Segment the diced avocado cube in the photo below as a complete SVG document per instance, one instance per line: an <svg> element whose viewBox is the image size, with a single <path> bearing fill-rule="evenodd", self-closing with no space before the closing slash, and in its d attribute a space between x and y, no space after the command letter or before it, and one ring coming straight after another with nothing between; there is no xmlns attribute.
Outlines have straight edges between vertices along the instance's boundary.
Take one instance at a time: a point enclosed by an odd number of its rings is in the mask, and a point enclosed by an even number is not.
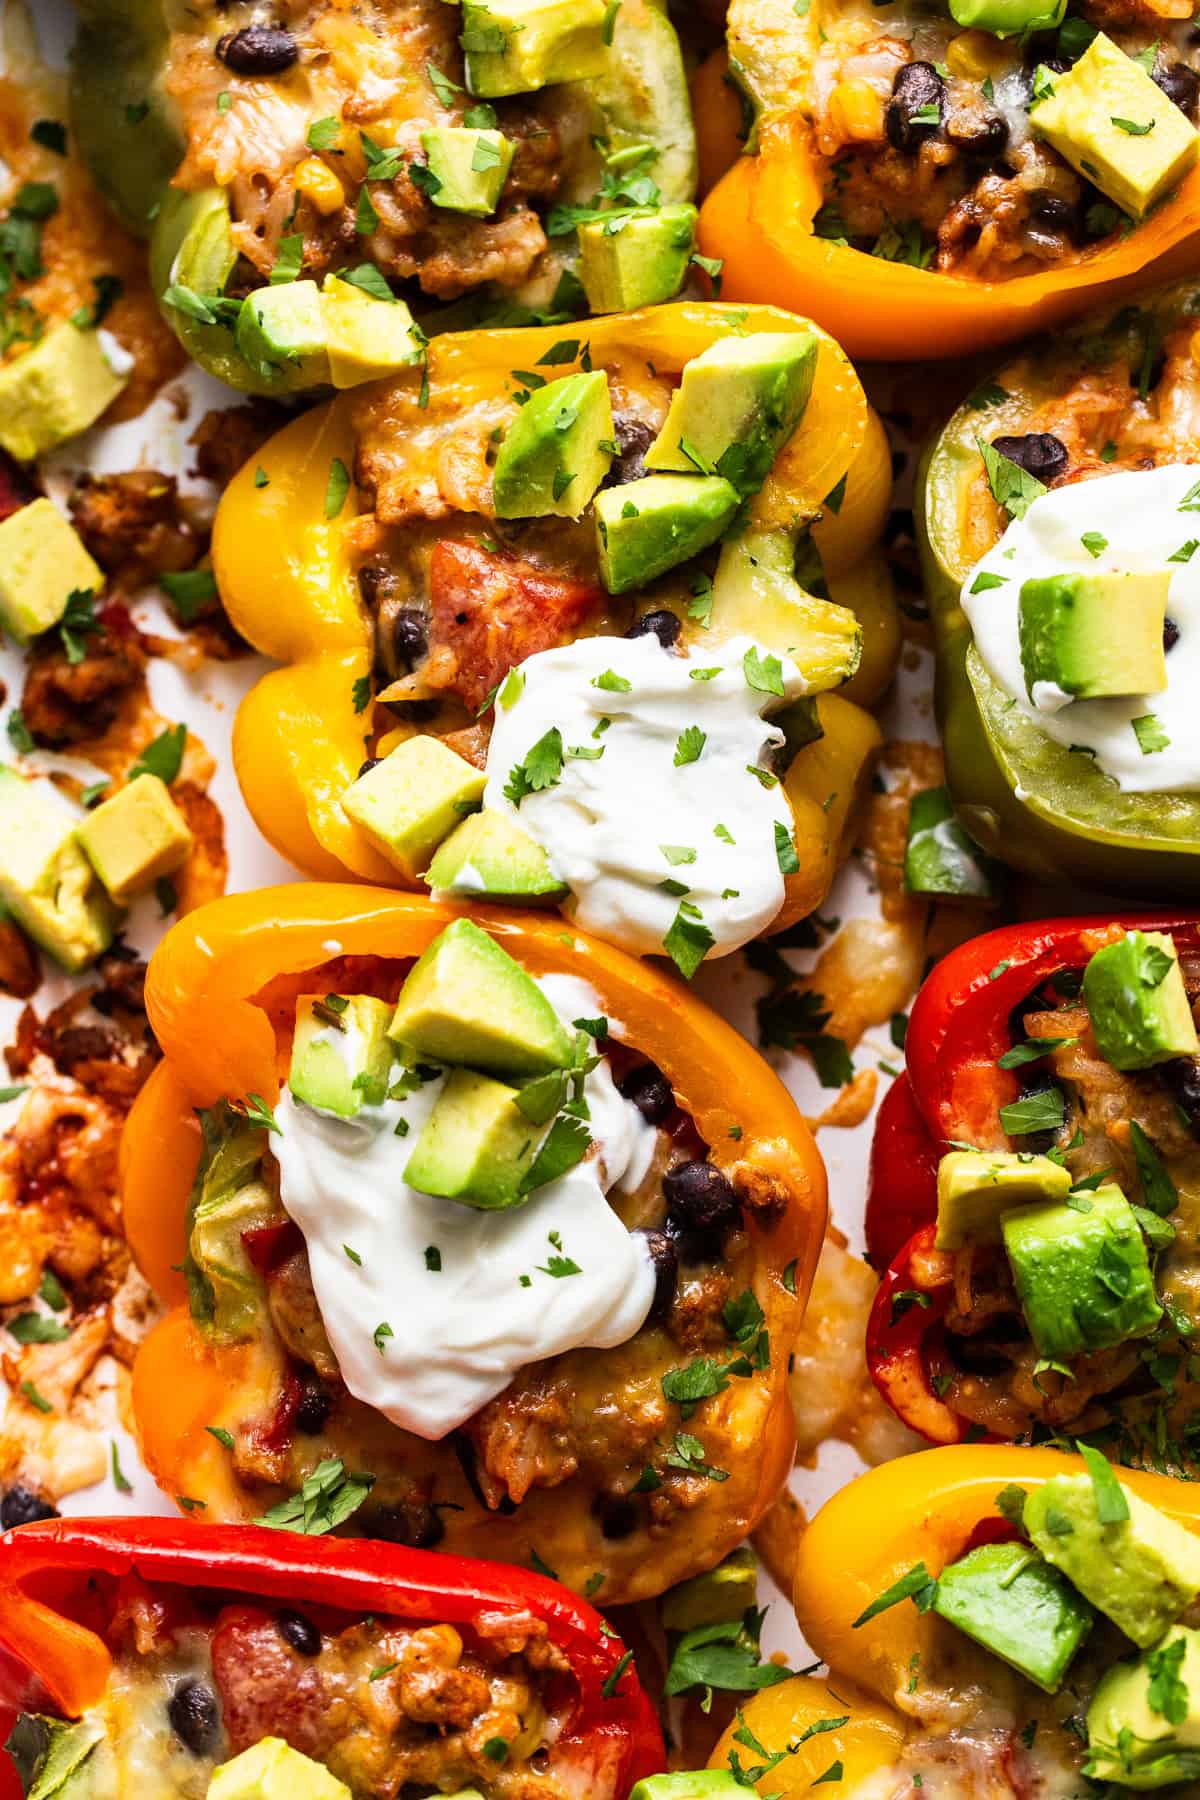
<svg viewBox="0 0 1200 1800"><path fill-rule="evenodd" d="M498 450L493 475L493 500L497 518L519 518L552 515L579 518L610 469L615 443L607 375L599 370L562 377L533 392L514 417Z"/></svg>
<svg viewBox="0 0 1200 1800"><path fill-rule="evenodd" d="M533 91L552 84L587 80L604 72L609 52L604 40L606 0L464 0L460 41L464 51L467 87L473 96L491 98Z"/></svg>
<svg viewBox="0 0 1200 1800"><path fill-rule="evenodd" d="M617 594L644 585L718 540L740 505L737 493L730 483L719 477L654 475L598 492L594 500L601 576L608 593Z"/></svg>
<svg viewBox="0 0 1200 1800"><path fill-rule="evenodd" d="M264 1289L262 1279L247 1254L242 1233L260 1226L281 1222L283 1216L273 1195L260 1178L263 1151L262 1132L226 1106L200 1112L203 1152L189 1199L187 1214L187 1248L183 1266L192 1317L205 1331L220 1341L239 1342L254 1333Z"/></svg>
<svg viewBox="0 0 1200 1800"><path fill-rule="evenodd" d="M39 498L0 521L0 626L21 645L60 622L72 591L100 592L106 579L70 523L49 498Z"/></svg>
<svg viewBox="0 0 1200 1800"><path fill-rule="evenodd" d="M1089 1759L1086 1771L1091 1779L1140 1790L1152 1790L1200 1775L1200 1632L1180 1626L1168 1632L1160 1643L1131 1662L1119 1662L1102 1676L1087 1711ZM1184 1713L1178 1722L1167 1717L1159 1684L1165 1673Z"/></svg>
<svg viewBox="0 0 1200 1800"><path fill-rule="evenodd" d="M48 783L28 781L10 766L0 764L0 899L23 930L67 971L78 972L99 957L112 941L117 916L76 839L77 816Z"/></svg>
<svg viewBox="0 0 1200 1800"><path fill-rule="evenodd" d="M352 1800L351 1790L322 1766L280 1738L268 1736L214 1770L207 1791L207 1800Z"/></svg>
<svg viewBox="0 0 1200 1800"><path fill-rule="evenodd" d="M401 743L380 762L355 780L343 795L342 804L347 815L363 829L373 844L409 881L415 881L425 869L435 848L480 802L486 783L485 775L435 737L420 734Z"/></svg>
<svg viewBox="0 0 1200 1800"><path fill-rule="evenodd" d="M942 1570L932 1608L941 1617L1051 1694L1056 1692L1091 1627L1094 1611L1058 1571L1022 1542L982 1545Z"/></svg>
<svg viewBox="0 0 1200 1800"><path fill-rule="evenodd" d="M1127 1199L1118 1187L1109 1183L1081 1196L1071 1205L1055 1201L1019 1208L1002 1216L1001 1229L1015 1284L1029 1330L1041 1358L1060 1361L1146 1335L1155 1329L1162 1316L1143 1235Z"/></svg>
<svg viewBox="0 0 1200 1800"><path fill-rule="evenodd" d="M1183 111L1155 84L1150 73L1101 31L1069 70L1052 76L1052 88L1030 108L1032 129L1125 212L1139 220L1194 165L1200 136Z"/></svg>
<svg viewBox="0 0 1200 1800"><path fill-rule="evenodd" d="M321 292L315 281L306 279L255 289L244 301L238 315L235 338L237 350L260 375L296 386L317 386L331 381L330 365Z"/></svg>
<svg viewBox="0 0 1200 1800"><path fill-rule="evenodd" d="M288 1086L296 1100L346 1119L356 1116L365 1104L380 1105L385 1098L394 1051L388 1032L393 1009L387 1001L364 995L308 994L298 997Z"/></svg>
<svg viewBox="0 0 1200 1800"><path fill-rule="evenodd" d="M424 130L420 135L429 171L439 185L430 192L433 203L442 208L481 218L489 216L495 211L513 160L514 144L497 130L460 127L440 127Z"/></svg>
<svg viewBox="0 0 1200 1800"><path fill-rule="evenodd" d="M645 213L615 214L607 221L598 220L579 226L580 273L591 314L607 314L658 304L674 297L682 287L695 246L697 208L687 203L673 203Z"/></svg>
<svg viewBox="0 0 1200 1800"><path fill-rule="evenodd" d="M713 608L704 642L717 642L731 636L748 636L775 653L788 655L798 666L810 693L822 692L840 685L854 674L861 660L863 632L853 611L808 592L794 577L795 547L791 535L785 530L744 530L733 535L722 544L713 583ZM774 714L772 724L782 724L780 714Z"/></svg>
<svg viewBox="0 0 1200 1800"><path fill-rule="evenodd" d="M1163 630L1170 577L1167 571L1134 572L1104 571L1093 574L1069 573L1024 581L1019 594L1019 644L1027 691L1035 706L1050 700L1052 709L1063 704L1062 695L1081 699L1159 693L1167 687Z"/></svg>
<svg viewBox="0 0 1200 1800"><path fill-rule="evenodd" d="M87 814L78 827L78 841L111 897L121 905L181 867L191 852L194 840L185 818L172 799L164 781L149 773L138 776Z"/></svg>
<svg viewBox="0 0 1200 1800"><path fill-rule="evenodd" d="M1130 1516L1115 1523L1101 1524L1094 1483L1089 1473L1055 1476L1029 1493L1024 1506L1024 1526L1034 1546L1095 1606L1140 1647L1153 1646L1200 1594L1200 1539L1122 1485Z"/></svg>
<svg viewBox="0 0 1200 1800"><path fill-rule="evenodd" d="M815 697L804 696L771 713L770 724L784 734L784 742L778 754L779 766L788 767L800 750L824 737L825 733Z"/></svg>
<svg viewBox="0 0 1200 1800"><path fill-rule="evenodd" d="M392 1039L435 1061L463 1065L510 1078L547 1074L571 1063L572 1038L537 983L489 934L469 920L461 917L448 926L427 948L408 974L389 1030Z"/></svg>
<svg viewBox="0 0 1200 1800"><path fill-rule="evenodd" d="M1057 29L1066 13L1066 0L949 0L950 14L957 24L966 28L973 28L999 38Z"/></svg>
<svg viewBox="0 0 1200 1800"><path fill-rule="evenodd" d="M953 1151L940 1158L937 1177L937 1249L956 1250L967 1244L1001 1243L1001 1215L1014 1207L1037 1200L1062 1201L1072 1187L1072 1177L1063 1165L1041 1155L1003 1152Z"/></svg>
<svg viewBox="0 0 1200 1800"><path fill-rule="evenodd" d="M743 498L761 487L779 451L798 425L806 409L815 374L819 346L811 331L788 333L753 333L719 339L686 365L659 434L645 456L646 469L722 475Z"/></svg>
<svg viewBox="0 0 1200 1800"><path fill-rule="evenodd" d="M744 1799L747 1789L725 1770L704 1770L693 1772L677 1772L646 1777L639 1781L631 1791L629 1800L733 1800Z"/></svg>
<svg viewBox="0 0 1200 1800"><path fill-rule="evenodd" d="M101 1791L93 1780L93 1768L85 1768L92 1752L106 1736L103 1720L94 1713L74 1723L53 1716L26 1712L17 1715L4 1747L17 1772L20 1792L31 1800L88 1800L91 1794Z"/></svg>
<svg viewBox="0 0 1200 1800"><path fill-rule="evenodd" d="M515 1104L520 1090L473 1070L458 1068L452 1070L413 1148L405 1170L405 1181L417 1191L462 1202L483 1210L505 1209L522 1203L521 1181L531 1164L543 1132Z"/></svg>
<svg viewBox="0 0 1200 1800"><path fill-rule="evenodd" d="M424 354L424 341L416 330L409 308L402 300L387 301L372 296L359 287L332 274L325 277L320 296L321 312L329 361L329 380L336 389L350 388L420 363Z"/></svg>
<svg viewBox="0 0 1200 1800"><path fill-rule="evenodd" d="M1083 996L1100 1054L1115 1068L1123 1071L1144 1069L1177 1057L1195 1055L1200 1046L1173 939L1169 934L1134 929L1112 944L1104 946L1090 957L1083 979Z"/></svg>
<svg viewBox="0 0 1200 1800"><path fill-rule="evenodd" d="M668 1590L660 1600L660 1617L665 1630L685 1632L741 1618L748 1608L756 1604L758 1562L752 1549L744 1546L727 1557L715 1568L683 1582Z"/></svg>
<svg viewBox="0 0 1200 1800"><path fill-rule="evenodd" d="M463 821L439 847L425 876L432 891L458 895L520 900L563 897L568 888L558 880L542 847L503 813L488 809Z"/></svg>
<svg viewBox="0 0 1200 1800"><path fill-rule="evenodd" d="M985 856L969 837L958 819L947 788L941 787L917 792L910 802L904 868L906 889L910 892L936 895L944 899L994 899L995 889Z"/></svg>
<svg viewBox="0 0 1200 1800"><path fill-rule="evenodd" d="M0 446L19 462L29 462L90 427L128 383L129 372L116 372L104 341L107 335L65 324L52 328L32 348L0 367Z"/></svg>

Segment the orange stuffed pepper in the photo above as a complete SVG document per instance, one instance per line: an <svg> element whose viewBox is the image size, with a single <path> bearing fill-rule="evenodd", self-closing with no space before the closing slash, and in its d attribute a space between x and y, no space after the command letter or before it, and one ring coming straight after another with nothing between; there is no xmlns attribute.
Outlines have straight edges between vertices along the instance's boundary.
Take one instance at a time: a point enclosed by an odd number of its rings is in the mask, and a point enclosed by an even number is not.
<svg viewBox="0 0 1200 1800"><path fill-rule="evenodd" d="M835 331L853 357L911 360L965 354L1042 330L1145 283L1194 269L1199 258L1200 176L1196 169L1200 55L1190 28L1193 7L1119 14L1090 0L1066 9L1066 0L956 0L927 12L885 0L866 16L843 0L733 0L729 16L729 76L746 101L741 145L731 136L727 106L698 110L702 167L728 169L702 206L701 250L723 261L724 295L794 307Z"/></svg>
<svg viewBox="0 0 1200 1800"><path fill-rule="evenodd" d="M922 1786L1010 1800L1033 1793L1077 1791L1082 1777L1115 1784L1105 1793L1164 1788L1183 1799L1200 1773L1200 1684L1186 1691L1200 1667L1200 1503L1191 1487L1158 1475L1113 1468L1098 1449L1081 1445L1081 1455L1008 1446L943 1448L882 1466L846 1486L823 1507L802 1539L794 1598L806 1641L830 1668L826 1680L798 1677L752 1698L712 1755L712 1769L741 1768L759 1792L792 1800L823 1780L840 1782L839 1791L899 1796Z"/></svg>
<svg viewBox="0 0 1200 1800"><path fill-rule="evenodd" d="M312 876L362 878L469 899L561 904L581 927L638 953L672 953L682 971L809 913L826 894L881 739L866 705L888 684L899 647L898 613L877 541L891 493L888 445L844 353L822 330L773 309L679 304L568 328L444 335L430 342L426 367L311 412L271 439L225 493L214 531L215 572L232 622L258 649L282 662L243 702L234 742L238 779L266 838Z"/></svg>
<svg viewBox="0 0 1200 1800"><path fill-rule="evenodd" d="M123 1147L124 1216L134 1257L172 1312L143 1345L133 1379L141 1451L160 1484L187 1512L218 1522L262 1518L308 1531L334 1529L533 1565L609 1605L650 1595L720 1560L754 1525L780 1490L793 1456L786 1366L825 1227L825 1172L808 1131L781 1083L742 1038L672 980L545 917L503 910L470 914L376 888L312 884L241 895L199 910L170 932L151 963L146 1004L166 1059L133 1109Z"/></svg>

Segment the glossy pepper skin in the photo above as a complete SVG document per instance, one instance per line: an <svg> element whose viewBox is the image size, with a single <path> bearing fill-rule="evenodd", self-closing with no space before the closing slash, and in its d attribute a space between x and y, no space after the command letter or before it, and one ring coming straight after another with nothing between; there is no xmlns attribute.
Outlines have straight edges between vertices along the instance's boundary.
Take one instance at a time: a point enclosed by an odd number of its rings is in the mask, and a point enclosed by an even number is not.
<svg viewBox="0 0 1200 1800"><path fill-rule="evenodd" d="M354 470L353 397L344 397L301 416L272 438L230 484L218 509L213 538L214 569L230 619L253 646L283 665L262 679L241 704L234 735L234 760L244 797L262 833L277 850L307 874L326 879L351 876L395 885L399 878L340 807L340 798L363 764L366 715L355 710L355 686L372 668L369 630L350 559L349 536L356 509L354 489L333 521L325 518L325 497L333 458ZM877 739L876 728L857 701L871 702L890 677L896 607L870 549L882 528L890 497L890 460L885 436L846 357L834 340L821 334L817 371L803 422L752 505L751 518L765 525L796 526L814 517L844 476L847 484L838 512L829 509L814 534L835 599L858 609L864 620L864 659L845 714L826 732L847 766L846 779L809 780L803 751L793 788L801 873L788 878L787 922L819 905L834 869L841 822L821 806L836 789L845 805ZM806 330L806 322L772 309L680 303L588 322L584 335L594 363L635 357L663 372L677 371L736 324L746 332ZM580 327L470 333L434 338L427 353L430 390L463 405L511 393L513 367L529 368ZM419 385L420 371L401 379ZM255 485L261 467L268 485Z"/></svg>
<svg viewBox="0 0 1200 1800"><path fill-rule="evenodd" d="M406 1465L427 1473L440 1496L464 1509L444 1512L446 1550L528 1563L534 1548L567 1585L582 1589L598 1568L606 1570L605 1603L644 1598L718 1561L744 1537L776 1497L791 1464L795 1431L787 1391L787 1351L801 1318L826 1223L826 1184L821 1158L790 1096L755 1050L680 985L609 946L565 929L561 920L513 911L473 910L470 915L532 973L570 972L591 984L606 1015L621 1022L621 1038L656 1062L721 1168L747 1163L781 1205L745 1220L754 1248L754 1287L771 1341L770 1367L705 1403L701 1421L719 1434L728 1481L708 1483L704 1498L655 1537L652 1560L637 1539L606 1540L584 1494L570 1488L534 1489L513 1513L484 1511L468 1484L451 1446L403 1437ZM187 1201L201 1146L194 1108L254 1093L273 1105L287 1062L256 994L276 978L318 966L334 956L416 957L461 909L373 888L314 883L239 895L200 909L170 931L153 958L147 982L147 1008L165 1057L132 1110L121 1149L126 1231L135 1258L160 1297L177 1308L146 1340L134 1371L134 1406L143 1455L165 1492L205 1499L209 1520L240 1519L261 1511L261 1498L235 1483L230 1458L205 1427L252 1414L271 1377L254 1345L213 1348L190 1319L182 1275ZM393 1442L402 1436L380 1419Z"/></svg>
<svg viewBox="0 0 1200 1800"><path fill-rule="evenodd" d="M741 1715L769 1754L783 1750L816 1720L847 1717L847 1725L812 1737L756 1784L758 1791L792 1800L809 1793L812 1780L839 1758L845 1764L841 1792L854 1792L852 1781L889 1767L920 1725L908 1698L913 1671L929 1669L931 1648L953 1628L906 1600L856 1628L855 1622L874 1600L920 1562L933 1577L975 1542L1013 1534L996 1509L996 1494L1011 1484L1031 1491L1057 1475L1084 1473L1082 1458L1042 1449L986 1445L945 1448L897 1459L860 1476L830 1499L813 1519L801 1540L794 1597L798 1623L814 1653L829 1664L828 1684L801 1677L751 1697ZM1200 1536L1200 1500L1193 1486L1163 1476L1121 1469L1121 1484ZM734 1740L735 1724L716 1747L709 1767L726 1767L732 1749L746 1765L762 1761Z"/></svg>
<svg viewBox="0 0 1200 1800"><path fill-rule="evenodd" d="M952 1139L986 1150L1020 1148L1001 1128L998 1109L1020 1097L1017 1075L998 1066L998 1058L1012 1046L1011 1012L1054 974L1083 970L1093 953L1122 932L1136 928L1170 933L1181 952L1200 947L1200 923L1194 915L1160 913L1089 916L1002 927L965 943L937 964L923 985L911 1010L906 1046L907 1070L895 1083L879 1113L872 1147L866 1221L868 1258L882 1275L867 1329L867 1363L878 1389L904 1422L936 1444L956 1444L966 1435L969 1423L938 1397L930 1378L936 1371L942 1318L951 1298L950 1289L935 1290L927 1307L893 1308L893 1297L922 1284L914 1278L913 1261L932 1251L937 1210L936 1179L939 1158Z"/></svg>
<svg viewBox="0 0 1200 1800"><path fill-rule="evenodd" d="M228 1592L297 1606L329 1607L357 1618L372 1616L469 1628L486 1612L536 1618L548 1626L548 1639L567 1656L576 1693L574 1710L563 1742L586 1767L590 1752L602 1753L606 1766L615 1746L620 1758L617 1791L664 1766L663 1743L655 1714L630 1663L613 1682L625 1648L592 1608L543 1576L495 1564L375 1543L312 1538L250 1526L194 1525L160 1518L51 1521L19 1528L0 1537L0 1707L49 1710L71 1718L102 1701L111 1669L110 1651L88 1622L96 1603L88 1584L134 1575L146 1583Z"/></svg>
<svg viewBox="0 0 1200 1800"><path fill-rule="evenodd" d="M937 648L936 709L944 746L947 782L963 825L986 851L1043 880L1074 879L1100 889L1150 898L1167 894L1200 895L1200 803L1193 794L1122 794L1086 757L1057 744L1009 705L1009 696L992 681L977 652L959 597L964 580L985 545L968 549L972 517L977 511L981 462L976 439L1025 432L1031 411L1056 394L1056 369L1079 375L1087 341L1115 325L1121 314L1092 317L1071 333L1036 345L982 386L961 406L926 452L917 476L914 517ZM1139 297L1137 312L1146 322L1146 343L1179 326L1195 297L1194 281Z"/></svg>

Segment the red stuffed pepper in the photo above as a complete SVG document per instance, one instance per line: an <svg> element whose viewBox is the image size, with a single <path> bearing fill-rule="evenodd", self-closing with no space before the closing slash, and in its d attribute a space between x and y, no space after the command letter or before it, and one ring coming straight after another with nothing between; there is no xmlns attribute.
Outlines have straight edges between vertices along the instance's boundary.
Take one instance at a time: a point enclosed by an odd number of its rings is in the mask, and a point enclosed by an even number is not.
<svg viewBox="0 0 1200 1800"><path fill-rule="evenodd" d="M256 1527L207 1527L157 1519L48 1521L0 1537L0 1702L17 1714L7 1746L24 1792L45 1795L209 1795L215 1800L350 1800L454 1792L459 1800L577 1796L623 1800L631 1784L664 1764L657 1721L621 1643L592 1609L552 1581L517 1569L381 1544L322 1539Z"/></svg>
<svg viewBox="0 0 1200 1800"><path fill-rule="evenodd" d="M907 1039L908 1068L881 1110L873 1149L867 1219L868 1253L882 1277L868 1329L867 1358L875 1383L900 1417L935 1443L982 1437L1034 1441L1094 1434L1121 1461L1192 1474L1200 1461L1200 1436L1190 1427L1200 1396L1200 1304L1193 1267L1200 1182L1200 1057L1193 1014L1200 991L1200 920L1176 914L1074 918L1001 928L962 946L934 969L914 1004Z"/></svg>

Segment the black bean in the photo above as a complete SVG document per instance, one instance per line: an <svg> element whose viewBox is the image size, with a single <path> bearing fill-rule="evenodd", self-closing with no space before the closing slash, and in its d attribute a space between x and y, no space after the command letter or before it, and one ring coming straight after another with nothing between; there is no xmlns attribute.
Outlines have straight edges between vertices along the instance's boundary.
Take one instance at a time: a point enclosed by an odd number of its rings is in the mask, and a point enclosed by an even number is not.
<svg viewBox="0 0 1200 1800"><path fill-rule="evenodd" d="M626 638L636 638L648 635L656 636L663 648L668 650L675 644L680 634L681 623L677 615L665 608L640 615L624 634Z"/></svg>
<svg viewBox="0 0 1200 1800"><path fill-rule="evenodd" d="M1001 115L992 113L984 115L957 115L946 124L945 133L949 142L966 154L976 157L991 158L999 156L1007 146L1009 135L1008 125Z"/></svg>
<svg viewBox="0 0 1200 1800"><path fill-rule="evenodd" d="M418 608L402 607L397 610L393 621L392 634L395 654L398 664L406 664L410 668L427 655L428 641L425 616Z"/></svg>
<svg viewBox="0 0 1200 1800"><path fill-rule="evenodd" d="M377 1508L364 1517L363 1532L366 1536L406 1547L421 1549L434 1549L445 1537L445 1523L438 1508L424 1502L412 1502Z"/></svg>
<svg viewBox="0 0 1200 1800"><path fill-rule="evenodd" d="M655 1064L647 1062L632 1068L617 1084L619 1093L634 1105L649 1124L657 1125L663 1123L673 1110L674 1098L671 1086Z"/></svg>
<svg viewBox="0 0 1200 1800"><path fill-rule="evenodd" d="M1164 652L1169 652L1176 644L1180 636L1178 624L1168 615L1164 620L1162 639Z"/></svg>
<svg viewBox="0 0 1200 1800"><path fill-rule="evenodd" d="M197 1679L189 1679L176 1686L167 1705L168 1719L173 1730L184 1746L199 1757L216 1748L220 1734L220 1713L215 1693L207 1683Z"/></svg>
<svg viewBox="0 0 1200 1800"><path fill-rule="evenodd" d="M1080 211L1077 205L1060 195L1045 191L1034 194L1030 202L1030 218L1031 224L1047 232L1068 237L1073 241L1079 236L1081 227Z"/></svg>
<svg viewBox="0 0 1200 1800"><path fill-rule="evenodd" d="M1055 479L1067 467L1068 453L1064 444L1051 433L1031 433L1022 435L1003 435L993 440L992 448L1015 463L1027 473L1046 483Z"/></svg>
<svg viewBox="0 0 1200 1800"><path fill-rule="evenodd" d="M7 1490L0 1501L0 1524L5 1531L21 1525L60 1517L56 1508L24 1484L17 1483Z"/></svg>
<svg viewBox="0 0 1200 1800"><path fill-rule="evenodd" d="M315 1624L303 1614L289 1609L276 1614L276 1625L283 1640L300 1655L311 1658L320 1654L322 1643L321 1633Z"/></svg>
<svg viewBox="0 0 1200 1800"><path fill-rule="evenodd" d="M366 565L359 569L357 579L361 597L368 606L375 606L383 598L392 582L391 572L385 567Z"/></svg>
<svg viewBox="0 0 1200 1800"><path fill-rule="evenodd" d="M907 152L915 151L922 142L935 133L941 123L944 97L944 83L931 62L915 61L905 65L898 70L893 83L892 98L886 109L885 122L888 139L893 148ZM915 116L930 108L936 109L936 117L919 119Z"/></svg>
<svg viewBox="0 0 1200 1800"><path fill-rule="evenodd" d="M297 1430L307 1435L315 1435L323 1429L333 1405L333 1397L315 1376L310 1375L304 1378L302 1396L296 1411L294 1422ZM379 759L370 759L360 771L360 775L377 764Z"/></svg>
<svg viewBox="0 0 1200 1800"><path fill-rule="evenodd" d="M665 1222L664 1231L676 1247L678 1263L691 1265L720 1263L722 1255L722 1238L720 1232L691 1229L679 1215L669 1212Z"/></svg>
<svg viewBox="0 0 1200 1800"><path fill-rule="evenodd" d="M619 452L613 459L602 484L606 487L621 485L640 478L646 474L644 457L656 435L653 428L641 420L618 412L614 417L614 437Z"/></svg>
<svg viewBox="0 0 1200 1800"><path fill-rule="evenodd" d="M289 30L281 27L262 25L252 25L223 36L216 45L216 53L219 59L235 73L248 76L272 75L284 72L298 60L299 46Z"/></svg>
<svg viewBox="0 0 1200 1800"><path fill-rule="evenodd" d="M619 1540L629 1537L637 1529L639 1521L638 1509L634 1500L627 1496L599 1494L593 1504L593 1511L598 1519L603 1535L610 1540Z"/></svg>
<svg viewBox="0 0 1200 1800"><path fill-rule="evenodd" d="M642 1227L636 1234L645 1237L655 1272L655 1294L648 1318L652 1320L661 1320L670 1312L676 1292L679 1257L676 1241L666 1232Z"/></svg>
<svg viewBox="0 0 1200 1800"><path fill-rule="evenodd" d="M706 1161L695 1160L678 1164L667 1172L663 1179L663 1190L669 1209L686 1227L703 1230L725 1229L734 1224L740 1216L740 1208L733 1185L721 1171Z"/></svg>
<svg viewBox="0 0 1200 1800"><path fill-rule="evenodd" d="M1172 1060L1160 1066L1159 1073L1176 1103L1186 1118L1194 1137L1200 1138L1200 1058L1186 1057Z"/></svg>
<svg viewBox="0 0 1200 1800"><path fill-rule="evenodd" d="M433 719L440 709L440 702L435 699L423 699L412 701L389 701L381 703L394 717L403 722L412 723L425 723Z"/></svg>
<svg viewBox="0 0 1200 1800"><path fill-rule="evenodd" d="M369 757L360 766L358 770L358 778L362 778L378 765L384 759L373 757ZM316 1429L320 1429L319 1425Z"/></svg>
<svg viewBox="0 0 1200 1800"><path fill-rule="evenodd" d="M1166 96L1190 119L1195 121L1200 100L1200 74L1181 61L1153 70L1152 78Z"/></svg>

